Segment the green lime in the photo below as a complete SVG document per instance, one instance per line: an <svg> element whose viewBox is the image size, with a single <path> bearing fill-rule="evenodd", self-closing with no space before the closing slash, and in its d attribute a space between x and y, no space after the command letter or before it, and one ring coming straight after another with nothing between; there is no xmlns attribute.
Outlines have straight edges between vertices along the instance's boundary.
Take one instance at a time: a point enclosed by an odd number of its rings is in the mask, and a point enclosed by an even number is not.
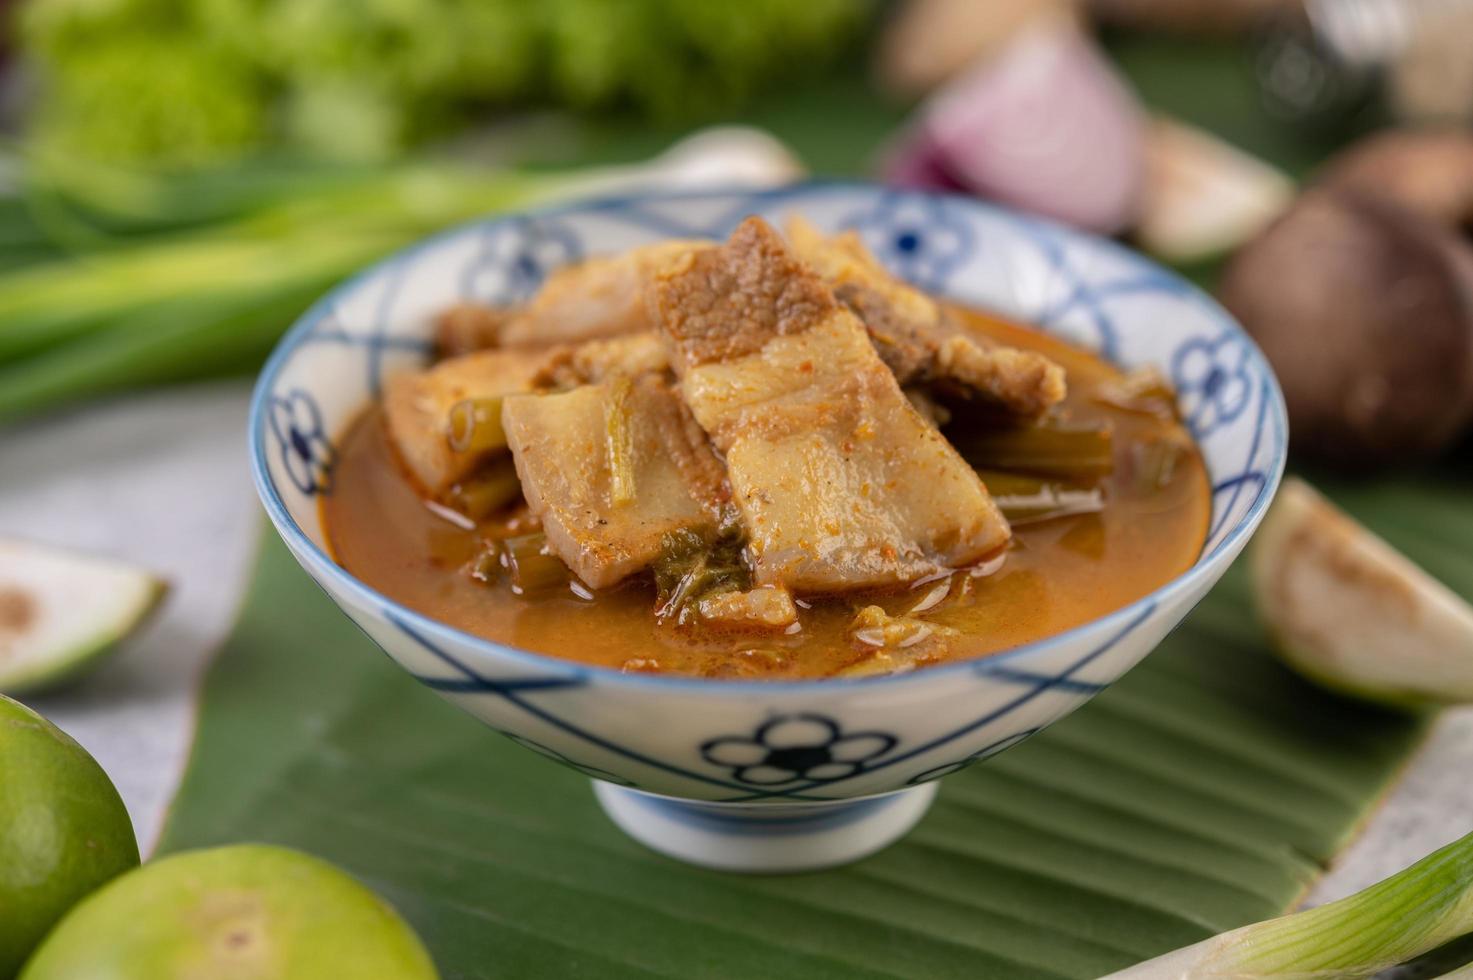
<svg viewBox="0 0 1473 980"><path fill-rule="evenodd" d="M54 686L80 673L118 647L118 643L141 624L166 592L166 583L148 571L124 563L21 541L0 540L0 692L17 695Z"/></svg>
<svg viewBox="0 0 1473 980"><path fill-rule="evenodd" d="M138 864L139 855L131 823L119 795L101 767L81 746L37 713L0 694L0 977L11 977L55 922L82 898L108 880Z"/></svg>
<svg viewBox="0 0 1473 980"><path fill-rule="evenodd" d="M322 860L294 851L265 845L237 845L175 854L152 862L116 880L78 905L48 937L20 976L22 980L338 980L433 980L439 975L417 935L386 902L350 876Z"/></svg>

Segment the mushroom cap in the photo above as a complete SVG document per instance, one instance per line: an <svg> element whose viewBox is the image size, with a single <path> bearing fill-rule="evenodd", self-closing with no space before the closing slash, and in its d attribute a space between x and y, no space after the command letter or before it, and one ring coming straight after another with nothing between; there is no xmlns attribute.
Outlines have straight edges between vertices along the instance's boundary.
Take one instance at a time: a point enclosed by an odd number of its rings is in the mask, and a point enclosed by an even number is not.
<svg viewBox="0 0 1473 980"><path fill-rule="evenodd" d="M1441 224L1455 228L1463 226L1473 227L1473 133L1454 129L1405 129L1384 131L1360 141L1331 160L1317 181L1321 186L1350 191L1395 202Z"/></svg>
<svg viewBox="0 0 1473 980"><path fill-rule="evenodd" d="M1473 252L1450 231L1404 208L1351 191L1322 189L1307 191L1293 207L1237 254L1226 270L1220 288L1222 300L1257 340L1279 375L1288 407L1293 447L1298 453L1350 468L1365 468L1432 455L1455 439L1473 417Z"/></svg>

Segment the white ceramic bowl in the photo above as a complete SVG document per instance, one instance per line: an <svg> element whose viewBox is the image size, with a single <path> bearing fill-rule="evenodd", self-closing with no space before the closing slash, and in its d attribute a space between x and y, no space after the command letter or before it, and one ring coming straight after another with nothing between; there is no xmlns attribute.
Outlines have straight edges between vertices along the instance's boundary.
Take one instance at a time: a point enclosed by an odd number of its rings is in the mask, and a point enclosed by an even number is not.
<svg viewBox="0 0 1473 980"><path fill-rule="evenodd" d="M381 263L325 297L288 332L259 378L249 432L254 480L271 520L299 562L355 622L416 678L505 735L593 778L602 805L624 829L654 848L697 863L740 870L793 870L837 863L871 852L906 832L929 805L938 778L1011 747L1080 706L1144 657L1206 593L1248 541L1275 491L1285 459L1286 426L1282 397L1270 367L1245 333L1216 304L1186 282L1117 245L967 199L858 184L818 183L773 190L634 196L479 222L447 232ZM316 496L332 492L335 439L391 371L424 361L434 315L459 299L506 303L530 295L548 270L564 262L674 237L723 237L749 213L777 221L797 210L824 229L857 228L883 262L928 291L1026 320L1128 367L1153 364L1171 376L1211 474L1213 510L1208 542L1194 567L1141 600L1068 632L991 657L890 677L789 682L733 682L617 672L533 654L477 638L416 613L370 588L336 565L325 551Z"/></svg>

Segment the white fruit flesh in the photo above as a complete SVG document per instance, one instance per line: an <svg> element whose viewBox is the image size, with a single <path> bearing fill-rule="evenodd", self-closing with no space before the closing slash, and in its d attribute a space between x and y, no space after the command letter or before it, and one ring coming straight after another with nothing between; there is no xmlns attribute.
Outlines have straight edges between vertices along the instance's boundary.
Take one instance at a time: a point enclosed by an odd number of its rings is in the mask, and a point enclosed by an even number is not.
<svg viewBox="0 0 1473 980"><path fill-rule="evenodd" d="M1306 676L1325 685L1366 698L1394 704L1473 702L1473 607L1366 528L1351 520L1300 479L1286 481L1256 538L1251 560L1254 592L1260 616L1268 626L1284 659Z"/></svg>
<svg viewBox="0 0 1473 980"><path fill-rule="evenodd" d="M1159 117L1148 127L1146 141L1146 179L1135 236L1148 251L1171 261L1198 261L1230 250L1259 232L1291 202L1295 188L1289 178L1269 165L1199 129Z"/></svg>
<svg viewBox="0 0 1473 980"><path fill-rule="evenodd" d="M124 563L20 541L0 540L0 693L14 694L35 690L63 680L109 650L139 624L164 593L165 585L156 575Z"/></svg>

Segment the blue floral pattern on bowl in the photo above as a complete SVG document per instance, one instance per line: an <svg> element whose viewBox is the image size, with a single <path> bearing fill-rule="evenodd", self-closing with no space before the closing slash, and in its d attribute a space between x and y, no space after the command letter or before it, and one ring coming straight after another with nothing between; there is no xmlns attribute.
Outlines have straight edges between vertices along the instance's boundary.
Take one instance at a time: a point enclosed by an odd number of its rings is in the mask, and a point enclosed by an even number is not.
<svg viewBox="0 0 1473 980"><path fill-rule="evenodd" d="M538 221L525 219L485 228L478 255L463 271L461 291L464 297L481 302L503 305L524 301L535 293L549 273L558 267L578 261L582 256L578 237L554 221Z"/></svg>
<svg viewBox="0 0 1473 980"><path fill-rule="evenodd" d="M860 773L864 765L894 748L898 741L894 736L878 732L845 733L834 720L817 714L781 715L765 721L749 736L725 736L708 741L701 746L701 756L713 765L729 768L737 781L757 786L776 786L804 780L820 783L849 778Z"/></svg>
<svg viewBox="0 0 1473 980"><path fill-rule="evenodd" d="M872 207L848 217L844 224L858 231L866 246L889 268L922 288L935 291L940 289L948 277L973 249L970 225L949 209L944 199L893 192L882 196Z"/></svg>
<svg viewBox="0 0 1473 980"><path fill-rule="evenodd" d="M336 452L324 429L322 414L315 401L304 391L295 388L283 397L273 395L269 401L269 418L271 433L276 443L283 467L296 488L308 496L330 493L336 459Z"/></svg>
<svg viewBox="0 0 1473 980"><path fill-rule="evenodd" d="M639 195L477 223L440 235L381 264L320 301L283 340L261 376L251 412L253 476L268 514L299 561L356 623L418 679L493 727L595 778L733 813L785 813L932 789L928 782L1007 749L1078 707L1146 655L1214 583L1246 543L1273 494L1283 466L1286 436L1282 399L1271 371L1252 341L1216 304L1179 278L1117 245L964 198L851 184L817 183L774 190ZM331 490L335 457L331 441L372 396L381 376L423 363L434 314L460 300L522 300L561 263L679 236L720 238L753 212L777 223L796 211L827 230L855 229L895 272L956 301L995 309L1094 348L1126 367L1155 366L1173 379L1208 466L1214 505L1208 539L1196 566L1148 597L1088 624L981 661L943 665L899 676L788 682L736 682L617 672L557 660L469 636L399 605L355 579L330 560L319 522L316 497Z"/></svg>
<svg viewBox="0 0 1473 980"><path fill-rule="evenodd" d="M1175 385L1183 417L1196 438L1202 439L1222 425L1234 422L1247 408L1253 396L1253 377L1248 344L1241 335L1226 333L1215 339L1195 339L1182 345L1173 357L1171 376Z"/></svg>

